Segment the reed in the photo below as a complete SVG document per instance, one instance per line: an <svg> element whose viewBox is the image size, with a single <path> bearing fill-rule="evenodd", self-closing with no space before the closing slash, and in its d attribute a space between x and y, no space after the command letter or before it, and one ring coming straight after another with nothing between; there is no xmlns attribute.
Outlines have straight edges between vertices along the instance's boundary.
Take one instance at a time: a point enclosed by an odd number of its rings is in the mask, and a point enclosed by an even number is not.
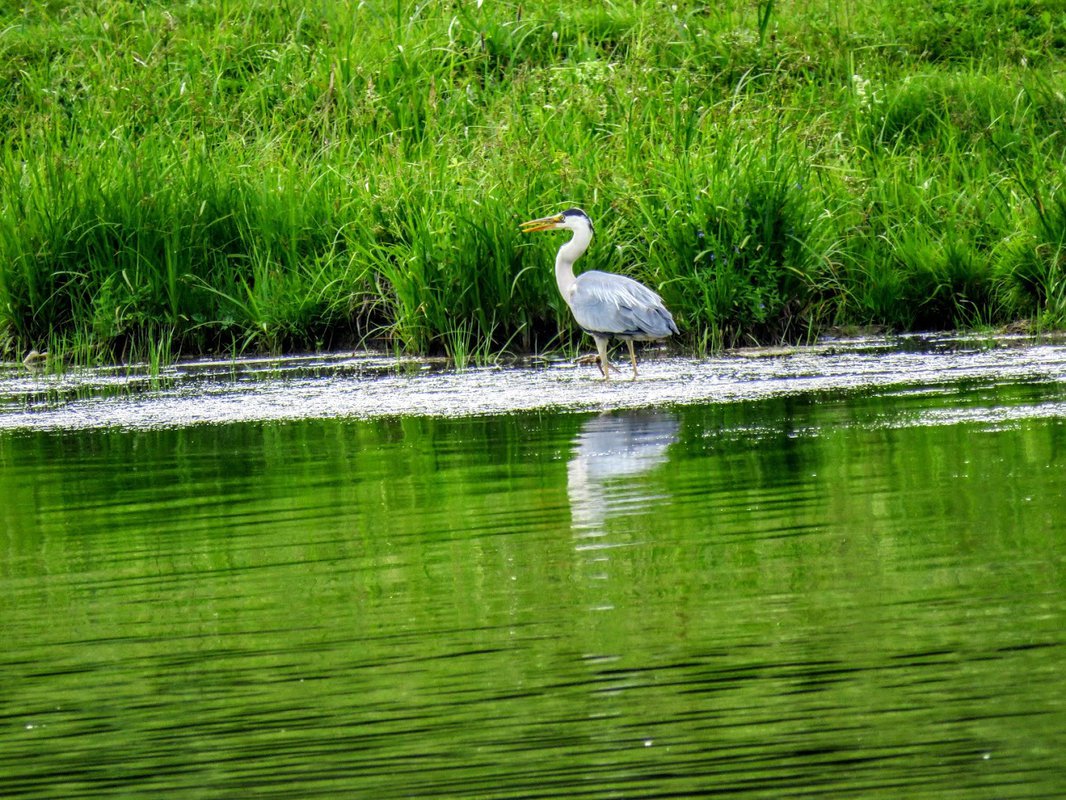
<svg viewBox="0 0 1066 800"><path fill-rule="evenodd" d="M656 286L676 315L686 347L710 349L744 343L809 340L829 326L875 324L900 329L995 325L1024 320L1041 329L1066 325L1066 146L1062 136L1063 0L957 3L946 0L677 4L373 2L306 7L244 0L223 4L101 2L71 7L37 4L0 11L0 74L9 88L0 99L0 346L5 357L47 347L89 361L184 353L329 349L378 342L407 352L446 352L458 363L486 363L502 350L574 349L580 340L551 277L553 237L521 238L516 222L573 204L587 209L598 234L582 266L622 271Z"/></svg>

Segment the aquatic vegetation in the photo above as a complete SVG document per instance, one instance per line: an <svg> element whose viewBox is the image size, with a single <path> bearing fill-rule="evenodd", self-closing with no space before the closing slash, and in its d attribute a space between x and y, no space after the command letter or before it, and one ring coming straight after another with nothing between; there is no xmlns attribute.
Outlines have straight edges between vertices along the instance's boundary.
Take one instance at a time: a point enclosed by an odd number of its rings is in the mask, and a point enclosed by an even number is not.
<svg viewBox="0 0 1066 800"><path fill-rule="evenodd" d="M633 276L663 294L690 348L809 339L829 325L947 328L1028 320L1041 328L1066 326L1066 146L1062 137L1063 0L970 3L864 0L827 4L784 2L649 5L633 3L381 3L303 8L241 0L223 6L105 1L87 6L29 5L0 11L0 330L0 347L6 355L51 347L85 362L139 358L162 342L175 352L244 352L339 348L375 341L397 349L485 361L500 351L574 347L580 338L553 286L549 243L522 240L516 223L568 205L581 205L598 223L587 264Z"/></svg>

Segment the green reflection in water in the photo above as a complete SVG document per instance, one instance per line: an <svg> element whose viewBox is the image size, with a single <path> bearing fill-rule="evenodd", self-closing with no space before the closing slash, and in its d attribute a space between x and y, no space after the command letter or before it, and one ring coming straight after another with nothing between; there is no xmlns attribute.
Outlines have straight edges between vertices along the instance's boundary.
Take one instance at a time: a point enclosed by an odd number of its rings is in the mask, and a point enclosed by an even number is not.
<svg viewBox="0 0 1066 800"><path fill-rule="evenodd" d="M1063 469L1066 428L1061 419L1032 419L1010 424L929 424L940 410L1040 402L1047 387L987 387L925 395L837 395L600 416L544 414L451 421L426 419L219 426L135 433L20 434L0 437L0 602L5 646L0 654L0 795L15 797L409 797L807 796L812 793L870 797L1053 797L1066 789L1058 764L1066 738L1063 661Z"/></svg>

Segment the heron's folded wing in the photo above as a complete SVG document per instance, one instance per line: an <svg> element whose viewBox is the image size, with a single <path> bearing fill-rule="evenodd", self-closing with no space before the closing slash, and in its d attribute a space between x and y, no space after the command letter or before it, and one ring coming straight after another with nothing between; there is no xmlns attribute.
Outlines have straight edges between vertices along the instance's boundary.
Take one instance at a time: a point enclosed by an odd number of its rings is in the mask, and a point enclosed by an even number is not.
<svg viewBox="0 0 1066 800"><path fill-rule="evenodd" d="M581 273L570 289L569 304L579 325L589 332L660 338L678 332L673 320L658 294L636 281L624 276L596 271Z"/></svg>

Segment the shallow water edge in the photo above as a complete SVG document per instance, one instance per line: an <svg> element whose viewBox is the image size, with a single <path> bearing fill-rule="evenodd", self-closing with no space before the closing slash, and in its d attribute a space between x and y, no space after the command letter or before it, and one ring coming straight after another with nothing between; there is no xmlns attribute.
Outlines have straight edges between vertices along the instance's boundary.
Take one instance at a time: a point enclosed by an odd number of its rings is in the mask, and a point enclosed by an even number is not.
<svg viewBox="0 0 1066 800"><path fill-rule="evenodd" d="M19 368L0 373L0 430L148 429L206 424L340 418L368 419L403 416L461 417L547 410L564 411L612 410L750 401L810 393L951 391L960 384L1020 384L1044 387L1038 402L1003 408L952 408L945 423L969 418L1003 420L1041 416L1066 417L1066 401L1061 390L1066 379L1066 343L1034 344L1027 338L901 337L838 340L807 347L750 349L707 358L642 356L639 379L602 381L595 366L553 361L454 370L442 362L365 353L226 360L203 359L177 363L153 374L144 366L78 369L56 375Z"/></svg>

